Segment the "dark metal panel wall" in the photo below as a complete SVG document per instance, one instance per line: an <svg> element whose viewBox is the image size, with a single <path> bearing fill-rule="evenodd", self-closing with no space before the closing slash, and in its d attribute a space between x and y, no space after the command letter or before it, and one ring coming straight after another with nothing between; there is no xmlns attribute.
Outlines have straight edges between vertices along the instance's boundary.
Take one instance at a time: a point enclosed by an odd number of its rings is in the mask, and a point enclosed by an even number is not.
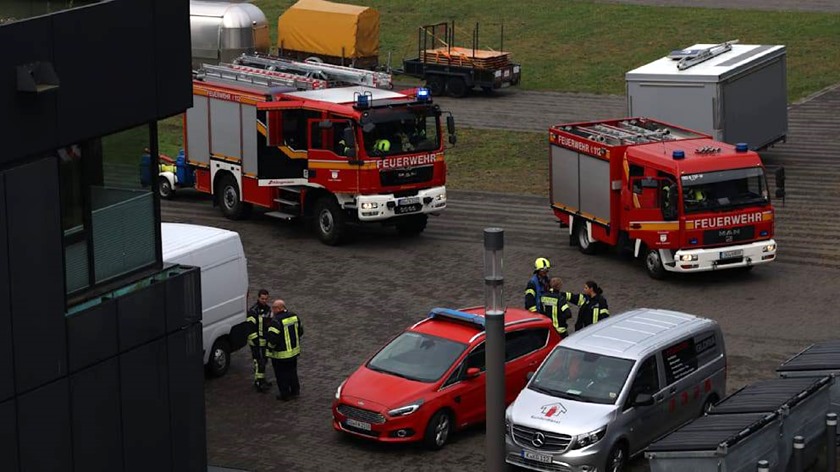
<svg viewBox="0 0 840 472"><path fill-rule="evenodd" d="M156 79L158 98L158 116L168 116L179 113L192 106L191 42L190 38L189 13L189 0L154 0L156 34L153 35L157 52L156 61Z"/></svg>
<svg viewBox="0 0 840 472"><path fill-rule="evenodd" d="M10 400L0 403L0 457L2 461L3 470L10 472L19 472L17 427L16 414L16 407L15 400Z"/></svg>
<svg viewBox="0 0 840 472"><path fill-rule="evenodd" d="M207 471L204 397L203 390L203 356L202 327L199 322L168 337L170 406L173 459L173 470L189 472Z"/></svg>
<svg viewBox="0 0 840 472"><path fill-rule="evenodd" d="M99 135L101 130L127 128L138 124L138 119L155 116L156 112L154 49L148 46L153 40L153 16L149 3L144 0L122 0L100 4L95 8L71 10L53 17L54 54L56 71L62 82L58 95L58 121L60 142L69 142L80 137L90 138ZM79 32L95 32L95 34L79 34Z"/></svg>
<svg viewBox="0 0 840 472"><path fill-rule="evenodd" d="M17 397L20 462L20 470L27 471L71 472L73 468L72 462L70 416L68 379L64 378Z"/></svg>
<svg viewBox="0 0 840 472"><path fill-rule="evenodd" d="M119 338L119 346L120 352L124 352L136 346L162 336L165 334L165 292L164 283L152 284L146 289L118 298Z"/></svg>
<svg viewBox="0 0 840 472"><path fill-rule="evenodd" d="M167 346L165 338L141 346L120 356L120 387L123 428L123 446L125 461L125 471L135 471L139 472L172 470L168 388L168 369Z"/></svg>
<svg viewBox="0 0 840 472"><path fill-rule="evenodd" d="M123 466L122 441L121 412L119 394L119 363L117 358L113 358L84 370L72 376L70 381L72 412L73 447L75 471L96 472L110 472L122 470Z"/></svg>
<svg viewBox="0 0 840 472"><path fill-rule="evenodd" d="M6 194L15 196L6 204L9 251L9 270L14 274L10 286L16 382L16 391L20 393L67 375L64 298L63 250L61 236L58 182L58 166L56 158L46 158L7 171L5 180Z"/></svg>
<svg viewBox="0 0 840 472"><path fill-rule="evenodd" d="M0 76L0 121L0 140L3 144L3 153L0 153L0 163L38 151L59 147L58 140L56 113L56 94L46 93L42 94L18 93L16 66L38 61L53 61L53 46L52 21L50 17L41 17L22 22L16 22L0 27L0 62L5 70Z"/></svg>
<svg viewBox="0 0 840 472"><path fill-rule="evenodd" d="M103 360L117 355L118 351L117 318L117 301L109 300L91 309L67 318L68 359L69 369L71 373Z"/></svg>
<svg viewBox="0 0 840 472"><path fill-rule="evenodd" d="M13 396L14 389L13 351L12 342L11 309L9 287L10 277L8 264L6 206L4 178L4 174L0 172L0 402L4 401Z"/></svg>
<svg viewBox="0 0 840 472"><path fill-rule="evenodd" d="M168 333L201 321L202 317L200 269L196 268L180 276L168 279L166 286L166 327ZM176 270L183 270L182 266Z"/></svg>

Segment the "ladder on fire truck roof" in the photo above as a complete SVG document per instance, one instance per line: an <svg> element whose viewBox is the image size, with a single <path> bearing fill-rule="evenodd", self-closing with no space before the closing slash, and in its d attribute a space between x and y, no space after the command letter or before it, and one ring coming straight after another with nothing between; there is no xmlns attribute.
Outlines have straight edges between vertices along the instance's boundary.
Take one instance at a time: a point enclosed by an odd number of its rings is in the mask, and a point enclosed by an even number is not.
<svg viewBox="0 0 840 472"><path fill-rule="evenodd" d="M253 54L243 54L234 60L235 64L275 71L300 74L307 77L336 82L382 88L393 88L391 74L387 73L317 62L313 60L297 61L255 53Z"/></svg>
<svg viewBox="0 0 840 472"><path fill-rule="evenodd" d="M283 86L296 88L298 90L314 90L327 88L329 84L325 80L310 78L295 74L261 69L239 65L223 63L219 65L204 64L197 74L197 78L214 83L257 86L261 88L269 88Z"/></svg>
<svg viewBox="0 0 840 472"><path fill-rule="evenodd" d="M702 49L678 50L670 52L668 58L679 61L677 65L678 70L684 70L722 54L731 50L733 44L737 44L740 40L736 39Z"/></svg>
<svg viewBox="0 0 840 472"><path fill-rule="evenodd" d="M665 141L677 138L671 135L671 130L667 128L660 128L650 129L643 126L636 122L626 120L617 123L618 126L601 123L578 127L569 130L590 140L612 145L642 144Z"/></svg>

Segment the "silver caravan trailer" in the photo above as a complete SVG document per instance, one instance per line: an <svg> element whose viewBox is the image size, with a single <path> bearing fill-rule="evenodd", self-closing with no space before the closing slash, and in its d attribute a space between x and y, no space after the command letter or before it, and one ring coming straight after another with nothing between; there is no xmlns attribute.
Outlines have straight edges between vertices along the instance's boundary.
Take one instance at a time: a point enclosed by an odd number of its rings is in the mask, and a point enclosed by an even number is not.
<svg viewBox="0 0 840 472"><path fill-rule="evenodd" d="M266 17L258 7L246 1L218 1L190 0L190 21L192 52L192 66L194 70L200 68L203 63L216 65L222 62L230 63L243 53L262 52L267 53L270 46L269 29Z"/></svg>

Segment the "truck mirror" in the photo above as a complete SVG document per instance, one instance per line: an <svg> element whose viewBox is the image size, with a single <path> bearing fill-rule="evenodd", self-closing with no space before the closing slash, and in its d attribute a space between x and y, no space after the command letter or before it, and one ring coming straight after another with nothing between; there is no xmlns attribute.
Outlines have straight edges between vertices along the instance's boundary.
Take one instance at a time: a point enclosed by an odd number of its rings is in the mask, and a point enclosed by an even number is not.
<svg viewBox="0 0 840 472"><path fill-rule="evenodd" d="M784 189L785 187L785 178L786 180L785 172L785 168L783 167L779 167L775 172L776 185L778 189Z"/></svg>
<svg viewBox="0 0 840 472"><path fill-rule="evenodd" d="M450 134L449 137L449 142L451 145L455 145L457 140L457 139L456 135L452 134Z"/></svg>
<svg viewBox="0 0 840 472"><path fill-rule="evenodd" d="M446 120L447 124L447 126L448 134L453 135L455 134L455 123L454 118L452 115L448 115Z"/></svg>
<svg viewBox="0 0 840 472"><path fill-rule="evenodd" d="M356 157L355 137L352 126L348 126L343 129L342 135L346 148L345 156L352 158Z"/></svg>
<svg viewBox="0 0 840 472"><path fill-rule="evenodd" d="M332 121L328 120L323 120L319 122L319 128L322 129L327 129L332 128L333 125Z"/></svg>
<svg viewBox="0 0 840 472"><path fill-rule="evenodd" d="M638 393L634 398L632 402L633 406L648 406L654 404L654 399L652 395L645 393Z"/></svg>
<svg viewBox="0 0 840 472"><path fill-rule="evenodd" d="M783 188L777 188L775 192L776 199L777 198L784 198L786 194L785 193L785 189Z"/></svg>
<svg viewBox="0 0 840 472"><path fill-rule="evenodd" d="M368 122L363 125L363 132L367 133L371 133L376 127L376 125L375 124L371 122Z"/></svg>

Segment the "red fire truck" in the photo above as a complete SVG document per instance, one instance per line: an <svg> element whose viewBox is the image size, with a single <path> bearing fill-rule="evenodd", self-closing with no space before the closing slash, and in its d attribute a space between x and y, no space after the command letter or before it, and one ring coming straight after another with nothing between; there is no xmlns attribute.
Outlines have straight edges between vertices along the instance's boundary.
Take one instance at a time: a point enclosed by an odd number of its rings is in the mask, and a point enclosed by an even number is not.
<svg viewBox="0 0 840 472"><path fill-rule="evenodd" d="M187 165L195 171L195 188L214 195L214 201L228 219L246 218L253 205L269 209L266 215L283 219L312 218L320 239L326 244L337 244L343 239L349 224L375 222L393 224L402 234L417 234L425 229L428 214L436 214L446 208L444 145L442 137L440 107L433 103L427 90L421 88L400 92L360 86L299 90L301 82L288 86L286 77L271 71L231 65L220 65L197 72L193 83L194 105L186 112L184 128ZM446 120L450 143L455 143L454 122L450 113Z"/></svg>
<svg viewBox="0 0 840 472"><path fill-rule="evenodd" d="M734 146L713 140L710 136L665 123L643 118L627 119L557 125L549 129L550 157L550 204L562 226L568 226L571 243L587 254L595 253L599 243L630 252L637 258L641 257L649 274L657 279L669 272L694 272L735 268L746 268L773 261L776 255L774 236L774 212L765 178L765 169L758 154L749 150L747 144L741 143Z"/></svg>

